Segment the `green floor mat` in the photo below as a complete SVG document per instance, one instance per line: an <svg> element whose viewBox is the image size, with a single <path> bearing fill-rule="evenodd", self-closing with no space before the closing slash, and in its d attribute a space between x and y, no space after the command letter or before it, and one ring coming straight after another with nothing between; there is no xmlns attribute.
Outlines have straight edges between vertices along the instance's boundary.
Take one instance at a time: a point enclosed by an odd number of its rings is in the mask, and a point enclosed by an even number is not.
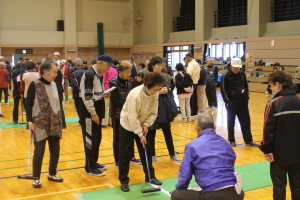
<svg viewBox="0 0 300 200"><path fill-rule="evenodd" d="M119 187L99 190L87 192L84 192L80 194L76 194L77 197L82 200L91 200L102 199L105 197L110 197L110 199L119 200L139 199L139 198L155 200L166 200L171 198L163 192L158 192L143 194L139 191L148 187L150 187L145 183L139 183L141 184L130 185L130 192L122 192ZM269 162L265 161L263 162L259 162L235 167L236 171L242 174L243 178L243 190L247 191L269 186L272 185L269 173ZM168 192L173 191L178 180L176 176L175 178L171 178L160 180L163 182L162 189ZM197 186L196 182L193 179L190 183L189 187Z"/></svg>
<svg viewBox="0 0 300 200"><path fill-rule="evenodd" d="M271 186L272 182L270 176L270 163L266 161L255 163L244 165L234 167L236 171L242 174L243 185L242 186L243 190L246 191L252 190L264 187Z"/></svg>
<svg viewBox="0 0 300 200"><path fill-rule="evenodd" d="M0 129L11 128L26 127L26 124L15 124L12 122L1 122L0 125ZM79 121L79 117L67 117L66 119L65 117L66 123L75 123Z"/></svg>

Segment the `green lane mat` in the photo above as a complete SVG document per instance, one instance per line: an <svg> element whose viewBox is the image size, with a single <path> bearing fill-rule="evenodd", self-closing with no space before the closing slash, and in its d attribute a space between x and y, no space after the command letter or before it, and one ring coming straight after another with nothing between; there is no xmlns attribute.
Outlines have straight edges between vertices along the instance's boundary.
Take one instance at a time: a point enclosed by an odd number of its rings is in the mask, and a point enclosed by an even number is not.
<svg viewBox="0 0 300 200"><path fill-rule="evenodd" d="M12 122L1 122L0 125L0 129L11 128L26 127L26 124L15 124ZM75 123L79 121L79 117L67 117L66 119L65 117L66 123Z"/></svg>
<svg viewBox="0 0 300 200"><path fill-rule="evenodd" d="M138 199L143 198L143 199L160 200L169 200L171 196L169 196L162 191L160 192L156 192L144 194L140 191L150 187L145 183L138 183L140 184L130 185L130 192L122 192L120 187L99 190L87 192L84 192L79 194L75 194L78 199L84 200L88 200L105 199L105 197L109 197L109 199L120 200ZM271 186L272 184L270 177L269 168L269 162L265 161L263 162L259 162L235 167L236 171L242 174L243 178L243 190L246 191L252 190L264 187ZM175 178L170 178L161 180L164 184L160 187L167 193L174 190L177 182L177 177L173 177ZM193 180L191 180L189 187L197 186L196 182Z"/></svg>

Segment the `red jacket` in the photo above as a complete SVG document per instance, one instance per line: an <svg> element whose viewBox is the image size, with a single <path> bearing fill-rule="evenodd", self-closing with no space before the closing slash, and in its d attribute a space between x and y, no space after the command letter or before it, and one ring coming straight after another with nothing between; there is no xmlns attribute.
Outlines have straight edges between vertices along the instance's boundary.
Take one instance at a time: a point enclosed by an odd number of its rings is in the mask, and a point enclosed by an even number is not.
<svg viewBox="0 0 300 200"><path fill-rule="evenodd" d="M0 88L6 88L8 87L8 83L10 79L9 76L9 72L5 69L7 68L1 67L0 70Z"/></svg>
<svg viewBox="0 0 300 200"><path fill-rule="evenodd" d="M63 75L65 79L69 79L70 70L68 66L67 65L63 65L65 66L61 67L61 69L63 73Z"/></svg>

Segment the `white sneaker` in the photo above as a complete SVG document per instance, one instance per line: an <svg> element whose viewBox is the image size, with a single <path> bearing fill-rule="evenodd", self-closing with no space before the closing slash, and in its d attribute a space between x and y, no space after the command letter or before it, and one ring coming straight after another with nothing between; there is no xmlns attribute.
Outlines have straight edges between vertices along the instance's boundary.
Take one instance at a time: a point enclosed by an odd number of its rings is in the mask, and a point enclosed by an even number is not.
<svg viewBox="0 0 300 200"><path fill-rule="evenodd" d="M187 122L187 119L185 118L181 121L183 122Z"/></svg>
<svg viewBox="0 0 300 200"><path fill-rule="evenodd" d="M158 161L157 162L157 157L156 156L152 156L152 163L157 163Z"/></svg>
<svg viewBox="0 0 300 200"><path fill-rule="evenodd" d="M51 176L53 175L48 175L48 180L49 180L57 182L63 182L63 178L60 177L56 175Z"/></svg>
<svg viewBox="0 0 300 200"><path fill-rule="evenodd" d="M176 162L182 162L182 160L175 155L175 156L170 157L170 160Z"/></svg>
<svg viewBox="0 0 300 200"><path fill-rule="evenodd" d="M32 186L35 188L41 188L41 183L39 179L37 180L33 180L32 182Z"/></svg>
<svg viewBox="0 0 300 200"><path fill-rule="evenodd" d="M187 121L190 122L192 121L192 118L187 118Z"/></svg>

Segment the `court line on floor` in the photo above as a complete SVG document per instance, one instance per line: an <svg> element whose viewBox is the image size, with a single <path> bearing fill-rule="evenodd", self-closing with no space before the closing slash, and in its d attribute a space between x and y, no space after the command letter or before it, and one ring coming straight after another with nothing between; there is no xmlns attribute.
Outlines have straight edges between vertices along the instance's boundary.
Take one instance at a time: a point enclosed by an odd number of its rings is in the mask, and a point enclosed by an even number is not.
<svg viewBox="0 0 300 200"><path fill-rule="evenodd" d="M112 188L116 187L111 184L102 184L104 185L99 185L86 187L82 188L67 190L63 191L55 192L44 194L36 195L25 197L18 198L12 199L10 200L19 200L33 198L45 196L58 194L63 193L75 191L80 190L93 188L97 187L106 186L110 186L108 187Z"/></svg>
<svg viewBox="0 0 300 200"><path fill-rule="evenodd" d="M152 184L151 185L152 187L157 188L161 188L161 192L165 193L166 195L171 196L171 194L169 192L162 188L156 185Z"/></svg>

